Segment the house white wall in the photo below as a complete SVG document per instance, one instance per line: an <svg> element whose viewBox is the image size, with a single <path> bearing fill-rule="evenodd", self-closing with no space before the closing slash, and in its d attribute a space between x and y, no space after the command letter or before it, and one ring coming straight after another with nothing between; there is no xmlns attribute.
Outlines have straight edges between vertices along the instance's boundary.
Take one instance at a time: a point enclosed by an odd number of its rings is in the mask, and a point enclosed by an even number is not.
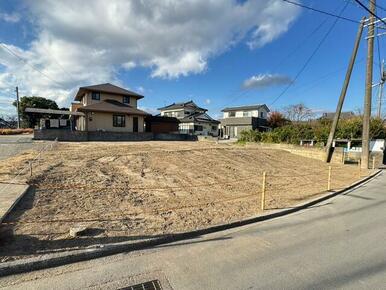
<svg viewBox="0 0 386 290"><path fill-rule="evenodd" d="M179 125L179 129L181 133L189 133L194 131L195 136L196 135L211 136L217 137L218 135L218 125L208 123L200 122L192 123L194 122L190 123L180 123ZM201 129L202 126L202 130L194 130L197 129Z"/></svg>
<svg viewBox="0 0 386 290"><path fill-rule="evenodd" d="M166 110L161 110L161 116L174 117L180 119L181 119L189 115L190 115L195 112L195 110L190 108L184 108L180 109Z"/></svg>
<svg viewBox="0 0 386 290"><path fill-rule="evenodd" d="M257 117L266 119L268 113L266 109L262 107L263 108L261 108L257 110L241 110L229 112L223 112L223 118L242 117ZM231 116L231 114L234 114L234 116Z"/></svg>

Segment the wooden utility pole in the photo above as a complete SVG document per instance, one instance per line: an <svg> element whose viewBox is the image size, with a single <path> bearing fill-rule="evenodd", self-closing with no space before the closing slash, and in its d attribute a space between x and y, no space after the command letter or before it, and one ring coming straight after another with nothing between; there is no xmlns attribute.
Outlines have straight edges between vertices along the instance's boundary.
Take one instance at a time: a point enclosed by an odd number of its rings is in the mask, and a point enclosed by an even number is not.
<svg viewBox="0 0 386 290"><path fill-rule="evenodd" d="M20 118L19 103L19 93L17 85L15 91L16 91L16 95L17 101L16 99L17 111L17 128L20 129Z"/></svg>
<svg viewBox="0 0 386 290"><path fill-rule="evenodd" d="M263 172L262 188L261 197L261 210L264 210L265 208L265 201L266 185L266 172Z"/></svg>
<svg viewBox="0 0 386 290"><path fill-rule="evenodd" d="M354 47L346 74L344 82L339 99L331 128L326 146L326 159L325 157L326 162L330 162L332 155L332 145L339 119L343 105L346 94L349 84L352 72L356 57L361 38L363 30L364 24L364 19L362 19L358 31L355 42Z"/></svg>
<svg viewBox="0 0 386 290"><path fill-rule="evenodd" d="M362 140L362 144L361 165L363 169L368 169L369 163L370 132L371 104L372 99L373 65L374 42L375 34L374 24L375 18L373 15L375 11L376 0L372 0L374 1L369 1L369 9L371 12L369 16L368 29L368 42L367 53L366 76L366 83L364 103L363 125Z"/></svg>

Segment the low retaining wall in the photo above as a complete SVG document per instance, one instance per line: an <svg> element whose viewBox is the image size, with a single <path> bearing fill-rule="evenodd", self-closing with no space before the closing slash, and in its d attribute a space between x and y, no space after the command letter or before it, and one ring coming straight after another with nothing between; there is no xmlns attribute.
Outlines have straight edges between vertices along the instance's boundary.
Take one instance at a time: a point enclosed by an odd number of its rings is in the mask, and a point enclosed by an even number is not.
<svg viewBox="0 0 386 290"><path fill-rule="evenodd" d="M197 141L197 137L196 135L184 134L174 134L160 133L156 133L158 134L153 134L153 140L164 141Z"/></svg>
<svg viewBox="0 0 386 290"><path fill-rule="evenodd" d="M199 142L200 141L218 141L218 137L210 136L197 136Z"/></svg>
<svg viewBox="0 0 386 290"><path fill-rule="evenodd" d="M373 165L373 157L374 159L374 166L375 168L379 168L380 166L384 165L384 153L382 152L376 151L370 153L369 166L371 169ZM348 162L359 162L359 161L361 158L361 152L355 152L351 151L345 153L345 160Z"/></svg>
<svg viewBox="0 0 386 290"><path fill-rule="evenodd" d="M87 142L88 141L149 141L153 139L153 134L148 132L140 133L132 133L126 132L128 133L120 132L111 132L95 131L91 131L89 132L85 132L88 136Z"/></svg>
<svg viewBox="0 0 386 290"><path fill-rule="evenodd" d="M78 142L87 141L148 141L152 140L173 141L196 141L198 136L186 134L169 134L163 133L155 134L151 132L136 133L122 132L114 132L92 131L88 132L82 131L74 131L55 129L48 129L44 130L34 130L34 140L54 140L57 138L58 141L74 141Z"/></svg>
<svg viewBox="0 0 386 290"><path fill-rule="evenodd" d="M324 161L326 154L324 148L310 147L306 147L290 144L263 143L259 143L258 147L269 149L275 149L284 150L297 155L301 156L320 160ZM331 163L342 163L344 159L343 148L336 147L338 148L334 148L334 154L333 152Z"/></svg>
<svg viewBox="0 0 386 290"><path fill-rule="evenodd" d="M49 129L47 130L34 130L33 135L34 133L34 139L37 140L54 140L57 138L58 141L87 141L88 137L87 132L79 131L74 131L55 129Z"/></svg>

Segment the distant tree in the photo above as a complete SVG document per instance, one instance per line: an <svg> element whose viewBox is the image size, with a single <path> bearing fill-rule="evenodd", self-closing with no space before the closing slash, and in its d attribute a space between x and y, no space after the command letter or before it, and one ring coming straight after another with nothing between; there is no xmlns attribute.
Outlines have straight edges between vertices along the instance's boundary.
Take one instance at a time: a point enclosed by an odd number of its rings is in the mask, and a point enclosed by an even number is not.
<svg viewBox="0 0 386 290"><path fill-rule="evenodd" d="M386 133L385 120L384 120L380 118L372 118L370 122L370 138L373 139L385 139L386 137Z"/></svg>
<svg viewBox="0 0 386 290"><path fill-rule="evenodd" d="M274 111L270 113L268 117L268 126L272 128L273 129L280 127L281 127L290 123L290 121L286 119L282 113L277 111Z"/></svg>
<svg viewBox="0 0 386 290"><path fill-rule="evenodd" d="M310 120L313 116L314 115L311 109L307 107L302 103L298 103L300 104L291 105L284 108L284 112L287 119L294 122L298 122Z"/></svg>
<svg viewBox="0 0 386 290"><path fill-rule="evenodd" d="M32 128L36 125L38 120L40 119L42 115L40 114L32 113L28 113L24 111L28 107L36 108L51 109L58 109L58 106L55 101L41 97L34 96L30 97L26 96L24 96L20 99L19 106L19 111L21 116L22 124L23 127ZM16 101L12 103L15 107L17 106Z"/></svg>

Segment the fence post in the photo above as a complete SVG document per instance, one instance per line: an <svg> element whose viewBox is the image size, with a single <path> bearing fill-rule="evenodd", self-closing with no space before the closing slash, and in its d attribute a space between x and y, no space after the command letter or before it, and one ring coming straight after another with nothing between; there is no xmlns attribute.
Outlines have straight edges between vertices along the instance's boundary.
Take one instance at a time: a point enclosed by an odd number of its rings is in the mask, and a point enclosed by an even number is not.
<svg viewBox="0 0 386 290"><path fill-rule="evenodd" d="M359 172L358 170L359 174L359 179L361 176L361 159L359 159L358 162L358 166Z"/></svg>
<svg viewBox="0 0 386 290"><path fill-rule="evenodd" d="M372 161L372 169L375 170L375 156L373 156Z"/></svg>
<svg viewBox="0 0 386 290"><path fill-rule="evenodd" d="M262 188L261 203L261 210L264 210L265 208L265 199L266 183L266 172L263 172Z"/></svg>
<svg viewBox="0 0 386 290"><path fill-rule="evenodd" d="M331 174L332 168L333 167L329 166L328 171L328 179L327 190L330 191L331 189Z"/></svg>
<svg viewBox="0 0 386 290"><path fill-rule="evenodd" d="M32 172L33 174L32 169L32 163L30 160L29 162L30 176L31 178L32 176Z"/></svg>

